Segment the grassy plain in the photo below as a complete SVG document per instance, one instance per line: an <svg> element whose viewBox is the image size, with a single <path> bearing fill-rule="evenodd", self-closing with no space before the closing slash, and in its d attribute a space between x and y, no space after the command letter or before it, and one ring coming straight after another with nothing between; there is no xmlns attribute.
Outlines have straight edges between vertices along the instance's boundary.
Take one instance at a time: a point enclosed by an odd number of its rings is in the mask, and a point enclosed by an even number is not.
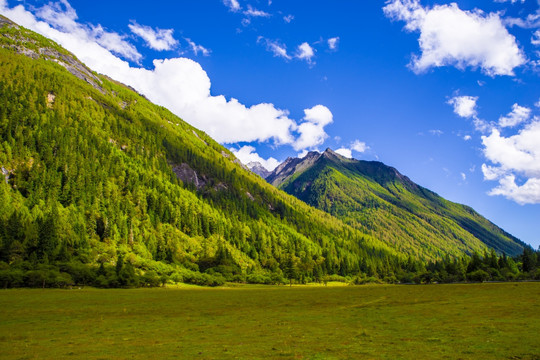
<svg viewBox="0 0 540 360"><path fill-rule="evenodd" d="M63 290L20 289L0 291L0 359L309 359L540 359L540 283L483 284L408 286L309 287L272 287L204 288L105 290L89 289Z"/></svg>

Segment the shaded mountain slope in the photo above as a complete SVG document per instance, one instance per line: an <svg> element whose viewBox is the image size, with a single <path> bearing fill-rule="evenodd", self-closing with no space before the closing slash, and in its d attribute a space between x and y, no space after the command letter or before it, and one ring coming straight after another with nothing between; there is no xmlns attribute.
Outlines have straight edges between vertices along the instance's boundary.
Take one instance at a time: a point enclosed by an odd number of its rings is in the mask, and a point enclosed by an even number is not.
<svg viewBox="0 0 540 360"><path fill-rule="evenodd" d="M502 230L469 207L447 201L433 192L416 184L393 168L379 162L348 159L328 149L323 154L311 153L303 159L288 159L266 178L269 182L311 205L323 210L341 219L352 226L385 242L396 250L422 258L432 259L447 254L457 255L481 250L486 246L507 254L516 255L522 252L524 244L516 238Z"/></svg>

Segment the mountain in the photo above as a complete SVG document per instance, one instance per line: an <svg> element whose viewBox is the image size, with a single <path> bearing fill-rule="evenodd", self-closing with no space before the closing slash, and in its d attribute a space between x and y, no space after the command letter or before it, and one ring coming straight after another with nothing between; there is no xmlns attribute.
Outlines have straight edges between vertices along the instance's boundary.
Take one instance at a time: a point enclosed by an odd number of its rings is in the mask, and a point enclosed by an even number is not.
<svg viewBox="0 0 540 360"><path fill-rule="evenodd" d="M0 272L9 270L6 283L38 285L65 282L66 276L101 286L131 285L135 274L187 282L213 284L226 280L261 282L279 281L282 277L316 279L325 274L355 275L361 272L382 277L399 271L413 261L376 238L296 199L272 186L242 166L230 151L164 108L153 104L130 88L90 70L73 55L53 42L0 17L0 166L3 175L0 182Z"/></svg>
<svg viewBox="0 0 540 360"><path fill-rule="evenodd" d="M515 255L522 253L525 244L487 220L469 207L448 201L431 191L416 184L393 168L379 162L348 159L328 149L324 153L310 152L302 159L290 158L280 165L266 178L268 182L307 203L338 217L348 224L383 241L400 252L410 254L426 259L433 259L445 254L456 255L478 251L486 245L500 253Z"/></svg>
<svg viewBox="0 0 540 360"><path fill-rule="evenodd" d="M268 176L271 172L264 167L260 162L250 162L246 164L246 165L252 172L258 175L264 179Z"/></svg>

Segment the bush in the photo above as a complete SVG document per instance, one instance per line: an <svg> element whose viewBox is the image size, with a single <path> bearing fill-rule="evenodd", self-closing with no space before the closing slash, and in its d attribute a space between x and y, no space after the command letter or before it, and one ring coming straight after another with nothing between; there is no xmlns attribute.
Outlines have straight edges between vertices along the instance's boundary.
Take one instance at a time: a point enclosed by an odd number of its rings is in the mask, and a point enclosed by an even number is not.
<svg viewBox="0 0 540 360"><path fill-rule="evenodd" d="M251 284L269 284L273 283L269 275L258 273L251 273L253 274L249 274L246 278L246 281Z"/></svg>
<svg viewBox="0 0 540 360"><path fill-rule="evenodd" d="M471 281L483 282L489 280L490 278L490 274L485 271L480 269L473 272L467 274L467 278Z"/></svg>
<svg viewBox="0 0 540 360"><path fill-rule="evenodd" d="M6 270L0 270L0 286L6 288L19 287L24 286L24 273L22 270L14 269L8 269Z"/></svg>
<svg viewBox="0 0 540 360"><path fill-rule="evenodd" d="M158 287L160 286L162 282L160 277L155 271L151 270L145 273L141 278L141 283L143 286L152 287Z"/></svg>

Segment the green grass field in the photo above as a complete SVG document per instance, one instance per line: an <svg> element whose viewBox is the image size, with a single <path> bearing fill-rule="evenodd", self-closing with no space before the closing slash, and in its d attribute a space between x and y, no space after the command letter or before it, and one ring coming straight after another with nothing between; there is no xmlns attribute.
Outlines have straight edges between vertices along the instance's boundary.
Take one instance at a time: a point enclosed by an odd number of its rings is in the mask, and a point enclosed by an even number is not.
<svg viewBox="0 0 540 360"><path fill-rule="evenodd" d="M540 283L500 283L487 284L409 286L307 287L246 287L213 289L205 288L106 290L87 289L78 290L51 290L29 289L0 291L0 359L175 359L419 359L540 359Z"/></svg>

